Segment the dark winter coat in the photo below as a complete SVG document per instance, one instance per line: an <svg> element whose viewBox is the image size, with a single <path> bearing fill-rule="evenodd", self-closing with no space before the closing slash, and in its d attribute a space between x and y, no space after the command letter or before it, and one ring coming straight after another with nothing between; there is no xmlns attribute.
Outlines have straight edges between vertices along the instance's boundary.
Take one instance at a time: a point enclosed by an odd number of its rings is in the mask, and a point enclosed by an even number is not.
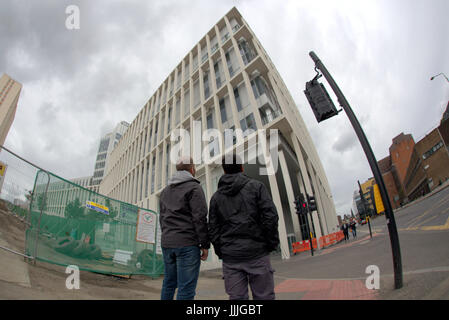
<svg viewBox="0 0 449 320"><path fill-rule="evenodd" d="M193 177L188 171L177 171L168 182L167 186L162 192L160 198L160 224L162 233L161 236L161 246L164 248L177 248L189 246L198 246L207 250L210 246L207 229L207 204L203 190L198 180Z"/></svg>
<svg viewBox="0 0 449 320"><path fill-rule="evenodd" d="M214 247L215 253L226 262L238 262L252 260L264 256L277 249L279 242L277 210L265 185L257 180L251 179L242 173L223 175L219 180L217 192L213 195L210 202L208 227L210 239Z"/></svg>

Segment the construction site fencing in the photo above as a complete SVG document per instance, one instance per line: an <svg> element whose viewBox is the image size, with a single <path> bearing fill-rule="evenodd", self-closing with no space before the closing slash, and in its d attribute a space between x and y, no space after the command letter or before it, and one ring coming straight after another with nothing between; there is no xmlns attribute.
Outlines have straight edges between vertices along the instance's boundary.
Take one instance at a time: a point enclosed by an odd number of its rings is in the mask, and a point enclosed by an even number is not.
<svg viewBox="0 0 449 320"><path fill-rule="evenodd" d="M330 246L339 242L343 240L344 236L343 231L337 231L337 232L326 235L319 238L318 240L315 238L312 239L312 243L313 249L317 249L318 244L319 244L321 249ZM296 242L292 244L294 254L311 250L310 240L306 240L304 241Z"/></svg>
<svg viewBox="0 0 449 320"><path fill-rule="evenodd" d="M76 266L81 270L114 275L129 275L138 274L156 277L163 274L164 268L160 242L159 216L157 212L107 197L40 168L3 147L0 152L0 197L2 213L15 216L25 224L23 255L33 261L42 261L62 266ZM15 248L6 248L2 248L17 253ZM2 166L6 167L2 175Z"/></svg>

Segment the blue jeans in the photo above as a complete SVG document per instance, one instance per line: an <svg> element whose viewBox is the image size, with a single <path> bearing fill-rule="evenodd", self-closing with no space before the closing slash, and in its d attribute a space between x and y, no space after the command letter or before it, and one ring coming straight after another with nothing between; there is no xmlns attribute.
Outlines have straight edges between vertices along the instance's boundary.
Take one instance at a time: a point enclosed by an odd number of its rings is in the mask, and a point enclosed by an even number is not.
<svg viewBox="0 0 449 320"><path fill-rule="evenodd" d="M173 300L176 288L178 288L177 296L177 300L192 300L194 299L200 267L200 249L196 246L187 246L189 247L175 248L162 248L162 250L164 261L164 277L161 295L161 300Z"/></svg>

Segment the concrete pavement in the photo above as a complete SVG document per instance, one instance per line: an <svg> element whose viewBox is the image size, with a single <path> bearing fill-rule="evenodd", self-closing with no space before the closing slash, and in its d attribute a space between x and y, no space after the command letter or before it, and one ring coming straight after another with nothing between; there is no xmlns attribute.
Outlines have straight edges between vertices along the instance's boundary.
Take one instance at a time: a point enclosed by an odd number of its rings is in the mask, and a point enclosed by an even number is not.
<svg viewBox="0 0 449 320"><path fill-rule="evenodd" d="M28 264L24 260L24 258L11 252L0 249L0 280L11 283L21 286L26 287L31 287L30 280L28 272ZM0 246L11 249L15 249L3 238L0 231Z"/></svg>

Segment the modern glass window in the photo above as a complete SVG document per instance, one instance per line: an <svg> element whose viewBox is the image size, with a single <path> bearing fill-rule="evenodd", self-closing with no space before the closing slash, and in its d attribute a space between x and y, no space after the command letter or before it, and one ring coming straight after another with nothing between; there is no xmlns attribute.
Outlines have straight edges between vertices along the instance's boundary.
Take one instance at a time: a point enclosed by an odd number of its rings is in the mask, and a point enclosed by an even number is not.
<svg viewBox="0 0 449 320"><path fill-rule="evenodd" d="M206 100L210 95L210 91L209 76L209 71L206 71L203 76L204 88L204 94Z"/></svg>
<svg viewBox="0 0 449 320"><path fill-rule="evenodd" d="M223 97L219 102L220 110L221 119L222 123L224 123L228 120L227 117L226 109L225 100Z"/></svg>
<svg viewBox="0 0 449 320"><path fill-rule="evenodd" d="M167 127L167 133L169 133L171 129L171 120L172 112L172 108L170 105L168 112Z"/></svg>
<svg viewBox="0 0 449 320"><path fill-rule="evenodd" d="M180 99L177 99L176 104L176 112L175 117L176 125L178 125L180 121L180 111L181 113L180 106Z"/></svg>
<svg viewBox="0 0 449 320"><path fill-rule="evenodd" d="M193 57L193 72L195 72L198 68L198 56L196 55L194 56Z"/></svg>
<svg viewBox="0 0 449 320"><path fill-rule="evenodd" d="M234 95L237 107L237 110L240 111L243 109L242 106L242 105L239 92L239 88L237 87L232 91L234 91Z"/></svg>
<svg viewBox="0 0 449 320"><path fill-rule="evenodd" d="M162 181L162 161L163 151L161 150L159 151L159 155L158 172L158 189L160 189Z"/></svg>
<svg viewBox="0 0 449 320"><path fill-rule="evenodd" d="M260 76L257 76L257 77L252 80L251 81L251 85L253 90L254 96L255 94L256 99L263 94L267 92L267 89L264 83L261 79Z"/></svg>
<svg viewBox="0 0 449 320"><path fill-rule="evenodd" d="M237 140L235 133L235 126L231 126L228 130L225 130L224 135L225 149L227 149L236 144ZM232 138L232 145L231 142L231 136Z"/></svg>
<svg viewBox="0 0 449 320"><path fill-rule="evenodd" d="M162 106L165 105L166 101L166 88L164 88L162 92Z"/></svg>
<svg viewBox="0 0 449 320"><path fill-rule="evenodd" d="M154 185L155 177L155 170L156 158L157 157L153 156L152 165L151 182L151 193L154 193L154 187L155 183Z"/></svg>
<svg viewBox="0 0 449 320"><path fill-rule="evenodd" d="M208 56L208 52L206 51L202 56L202 62L203 64L206 60L207 61Z"/></svg>
<svg viewBox="0 0 449 320"><path fill-rule="evenodd" d="M169 96L170 98L173 94L174 86L174 76L173 74L171 83L170 88Z"/></svg>
<svg viewBox="0 0 449 320"><path fill-rule="evenodd" d="M200 93L199 80L198 80L194 83L193 88L193 97L194 101L193 108L197 107L199 105L200 101Z"/></svg>
<svg viewBox="0 0 449 320"><path fill-rule="evenodd" d="M185 64L184 75L184 81L187 81L189 79L190 75L190 68L189 63L187 63Z"/></svg>
<svg viewBox="0 0 449 320"><path fill-rule="evenodd" d="M108 137L107 139L101 140L98 152L100 153L108 150L110 140Z"/></svg>
<svg viewBox="0 0 449 320"><path fill-rule="evenodd" d="M176 90L178 90L180 88L181 82L182 73L181 70L178 70L177 75L177 81Z"/></svg>
<svg viewBox="0 0 449 320"><path fill-rule="evenodd" d="M166 149L166 179L165 184L168 185L169 176L170 160L170 146L171 145L167 144Z"/></svg>
<svg viewBox="0 0 449 320"><path fill-rule="evenodd" d="M151 151L152 134L152 129L150 126L149 133L148 146L148 150Z"/></svg>
<svg viewBox="0 0 449 320"><path fill-rule="evenodd" d="M101 161L103 162L99 162L95 165L95 169L101 169L105 167L105 161Z"/></svg>
<svg viewBox="0 0 449 320"><path fill-rule="evenodd" d="M141 156L144 156L145 154L145 150L147 139L147 132L145 132L145 134L144 141L142 147L142 152Z"/></svg>
<svg viewBox="0 0 449 320"><path fill-rule="evenodd" d="M241 128L244 133L247 129L249 129L257 130L257 128L253 113L252 113L245 118L241 120L240 121Z"/></svg>
<svg viewBox="0 0 449 320"><path fill-rule="evenodd" d="M158 141L159 141L163 138L165 134L164 130L165 118L165 112L166 111L162 112L160 120L161 124L160 129L160 133Z"/></svg>
<svg viewBox="0 0 449 320"><path fill-rule="evenodd" d="M244 39L243 39L238 42L238 44L239 50L245 65L246 65L254 58L254 54L250 46L246 40Z"/></svg>
<svg viewBox="0 0 449 320"><path fill-rule="evenodd" d="M224 84L224 75L222 71L221 64L221 60L219 60L215 62L214 67L214 69L216 81L217 90L218 89Z"/></svg>
<svg viewBox="0 0 449 320"><path fill-rule="evenodd" d="M222 30L221 28L219 32L221 39L222 43L226 42L226 41L229 37L229 33L227 28L226 25L222 27Z"/></svg>
<svg viewBox="0 0 449 320"><path fill-rule="evenodd" d="M184 116L188 116L186 115L190 114L190 94L189 90L186 90L184 96Z"/></svg>
<svg viewBox="0 0 449 320"><path fill-rule="evenodd" d="M156 121L155 125L154 140L153 145L156 146L157 139L158 133L158 121Z"/></svg>
<svg viewBox="0 0 449 320"><path fill-rule="evenodd" d="M235 58L234 49L232 49L226 53L225 56L226 59L229 72L231 78L233 77L239 68L238 68L236 63L235 62Z"/></svg>
<svg viewBox="0 0 449 320"><path fill-rule="evenodd" d="M143 163L140 167L139 165L140 175L140 188L139 201L142 201L143 190L144 184L144 167Z"/></svg>
<svg viewBox="0 0 449 320"><path fill-rule="evenodd" d="M210 111L207 116L207 129L210 129L214 128L213 113L213 111Z"/></svg>
<svg viewBox="0 0 449 320"><path fill-rule="evenodd" d="M217 51L218 47L218 42L216 34L212 39L211 42L211 52L212 54Z"/></svg>
<svg viewBox="0 0 449 320"><path fill-rule="evenodd" d="M107 154L105 152L104 154L100 154L98 155L96 160L98 160L96 161L100 160L106 159Z"/></svg>
<svg viewBox="0 0 449 320"><path fill-rule="evenodd" d="M150 163L148 158L146 162L146 172L145 189L145 197L147 197L148 193L149 174L149 167Z"/></svg>

